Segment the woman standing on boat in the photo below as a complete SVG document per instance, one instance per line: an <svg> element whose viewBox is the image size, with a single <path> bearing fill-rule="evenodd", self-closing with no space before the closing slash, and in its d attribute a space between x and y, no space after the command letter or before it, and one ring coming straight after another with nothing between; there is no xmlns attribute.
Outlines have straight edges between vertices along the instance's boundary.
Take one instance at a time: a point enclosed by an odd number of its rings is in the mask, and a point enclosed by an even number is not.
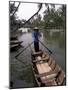
<svg viewBox="0 0 68 90"><path fill-rule="evenodd" d="M34 46L35 52L38 52L39 50L39 37L41 37L41 35L38 28L36 27L35 26L33 33L32 31L32 36L34 40Z"/></svg>

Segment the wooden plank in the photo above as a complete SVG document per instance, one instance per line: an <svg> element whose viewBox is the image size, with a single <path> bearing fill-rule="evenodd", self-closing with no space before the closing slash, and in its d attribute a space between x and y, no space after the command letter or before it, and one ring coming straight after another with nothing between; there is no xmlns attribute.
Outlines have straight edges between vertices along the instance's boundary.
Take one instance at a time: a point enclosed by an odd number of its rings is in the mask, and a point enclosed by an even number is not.
<svg viewBox="0 0 68 90"><path fill-rule="evenodd" d="M39 75L40 74L49 72L51 69L48 65L48 63L43 63L45 64L36 64ZM41 76L41 80L45 79L46 78L45 75L42 77Z"/></svg>
<svg viewBox="0 0 68 90"><path fill-rule="evenodd" d="M45 75L45 76L48 75L52 74L57 73L61 70L59 66L56 64L56 66L54 70L50 69L48 72L46 71L45 72L41 74L38 75L38 77L41 77ZM47 65L45 66L48 68L49 68ZM45 67L45 71L46 69Z"/></svg>
<svg viewBox="0 0 68 90"><path fill-rule="evenodd" d="M33 72L36 82L40 88L41 85L37 78L36 79L36 75L33 67L32 68Z"/></svg>
<svg viewBox="0 0 68 90"><path fill-rule="evenodd" d="M41 59L39 60L37 59L32 61L35 63L39 62L39 64L41 60L42 62L45 61L46 61L47 63L48 59Z"/></svg>
<svg viewBox="0 0 68 90"><path fill-rule="evenodd" d="M56 75L56 72L55 74L47 75L49 76L40 77L42 83L43 82L44 83L49 81L53 79L55 79Z"/></svg>
<svg viewBox="0 0 68 90"><path fill-rule="evenodd" d="M48 64L49 63L44 63L45 69L46 72L50 72L51 68L50 67Z"/></svg>
<svg viewBox="0 0 68 90"><path fill-rule="evenodd" d="M44 72L44 68L43 70L42 64L36 64L37 69L39 74L43 73Z"/></svg>
<svg viewBox="0 0 68 90"><path fill-rule="evenodd" d="M57 84L55 80L54 79L52 80L47 81L49 82L44 82L46 86L57 86Z"/></svg>
<svg viewBox="0 0 68 90"><path fill-rule="evenodd" d="M45 59L43 60L48 59L49 59L49 55L47 53L43 53L42 55L42 59Z"/></svg>
<svg viewBox="0 0 68 90"><path fill-rule="evenodd" d="M65 77L65 75L63 71L61 71L58 76L56 80L56 81L58 85L62 85Z"/></svg>
<svg viewBox="0 0 68 90"><path fill-rule="evenodd" d="M40 50L37 52L36 53L34 49L32 49L33 53L32 51L32 55L36 57L37 56L42 56L42 53L44 53Z"/></svg>
<svg viewBox="0 0 68 90"><path fill-rule="evenodd" d="M51 69L54 70L56 66L56 64L54 60L52 60L52 63L50 65Z"/></svg>
<svg viewBox="0 0 68 90"><path fill-rule="evenodd" d="M50 66L52 62L52 58L49 58L48 65Z"/></svg>
<svg viewBox="0 0 68 90"><path fill-rule="evenodd" d="M45 77L42 77L40 78L42 83L44 83L46 85L57 85L56 80L55 82L56 72L55 74L49 75Z"/></svg>
<svg viewBox="0 0 68 90"><path fill-rule="evenodd" d="M14 43L19 42L18 40L11 40L10 43Z"/></svg>
<svg viewBox="0 0 68 90"><path fill-rule="evenodd" d="M44 63L38 64L37 62L36 66L39 73L39 74L42 73L48 72L52 69L48 66L48 63Z"/></svg>
<svg viewBox="0 0 68 90"><path fill-rule="evenodd" d="M10 36L10 40L17 40L17 36L16 35L14 36Z"/></svg>
<svg viewBox="0 0 68 90"><path fill-rule="evenodd" d="M53 71L50 66L49 67L48 63L44 63L38 64L37 62L36 66L39 74L38 77L40 77L52 74L57 73L60 71L60 68L57 64L53 67L55 67Z"/></svg>
<svg viewBox="0 0 68 90"><path fill-rule="evenodd" d="M53 71L51 70L48 72L39 73L38 77L37 75L38 78L41 77L53 74L56 73L57 75L60 71L61 70L57 64L56 65L56 66L54 70ZM39 65L39 67L40 67L40 66Z"/></svg>
<svg viewBox="0 0 68 90"><path fill-rule="evenodd" d="M10 45L10 48L13 48L18 46L20 44L13 44L15 45Z"/></svg>
<svg viewBox="0 0 68 90"><path fill-rule="evenodd" d="M43 83L46 83L50 81L57 79L55 78L46 78L40 81Z"/></svg>
<svg viewBox="0 0 68 90"><path fill-rule="evenodd" d="M41 56L36 57L36 60L33 60L34 63L41 63L42 60L42 64L44 62L48 62L49 58L49 55L47 55L43 57L43 54L41 58Z"/></svg>
<svg viewBox="0 0 68 90"><path fill-rule="evenodd" d="M12 40L11 39L10 44L15 44L22 43L24 41Z"/></svg>
<svg viewBox="0 0 68 90"><path fill-rule="evenodd" d="M61 69L57 63L54 70L54 72L59 72Z"/></svg>
<svg viewBox="0 0 68 90"><path fill-rule="evenodd" d="M44 77L48 77L50 75L54 75L54 73L56 77L58 73L56 72L51 71L47 73L45 73L47 72L36 75L38 78L46 76Z"/></svg>
<svg viewBox="0 0 68 90"><path fill-rule="evenodd" d="M61 71L61 69L58 64L56 64L56 62L52 58L48 56L48 58L49 60L47 60L47 56L48 54L45 53L45 54L42 54L42 56L39 57L36 57L36 60L32 61L35 62L35 64L37 68L37 71L38 71L38 75L35 75L36 76L36 78L40 78L41 82L44 83L46 86L55 86L55 85L61 85L63 82L64 81L64 75L65 75L62 71L60 74L59 73ZM38 54L37 54L38 55ZM36 55L35 56L36 56ZM45 61L46 61L46 62ZM59 75L58 74L59 74ZM57 77L58 76L58 77Z"/></svg>

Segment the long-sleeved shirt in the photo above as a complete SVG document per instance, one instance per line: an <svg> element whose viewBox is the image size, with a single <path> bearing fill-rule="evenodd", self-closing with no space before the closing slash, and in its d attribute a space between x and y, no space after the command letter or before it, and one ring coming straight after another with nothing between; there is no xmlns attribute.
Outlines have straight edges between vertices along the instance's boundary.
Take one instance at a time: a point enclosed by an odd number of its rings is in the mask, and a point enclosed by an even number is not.
<svg viewBox="0 0 68 90"><path fill-rule="evenodd" d="M35 42L38 42L40 36L41 36L40 32L38 32L34 31L33 33L32 31L32 36Z"/></svg>

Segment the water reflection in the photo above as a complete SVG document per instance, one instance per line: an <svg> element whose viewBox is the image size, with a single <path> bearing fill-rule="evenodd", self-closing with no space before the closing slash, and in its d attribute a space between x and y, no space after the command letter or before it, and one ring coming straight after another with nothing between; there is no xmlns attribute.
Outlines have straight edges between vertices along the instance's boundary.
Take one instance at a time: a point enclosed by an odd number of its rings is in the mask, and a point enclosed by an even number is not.
<svg viewBox="0 0 68 90"><path fill-rule="evenodd" d="M65 64L66 60L65 62L65 32L53 32L49 31L51 32L47 31L43 31L44 36L43 34L44 38L43 37L44 41L45 45L46 45L53 51L53 55L56 60L57 63L61 66L64 71L65 71L65 66L66 68Z"/></svg>
<svg viewBox="0 0 68 90"><path fill-rule="evenodd" d="M44 40L48 42L49 44L53 44L56 45L57 44L59 48L64 49L65 45L64 41L65 43L64 39L65 40L64 32L49 32L47 31L43 33L44 35Z"/></svg>

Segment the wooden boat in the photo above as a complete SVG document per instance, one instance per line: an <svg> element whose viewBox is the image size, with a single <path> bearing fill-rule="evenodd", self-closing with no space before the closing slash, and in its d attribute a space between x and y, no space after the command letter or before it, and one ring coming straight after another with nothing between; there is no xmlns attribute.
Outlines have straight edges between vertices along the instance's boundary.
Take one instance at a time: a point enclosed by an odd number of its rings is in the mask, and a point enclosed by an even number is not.
<svg viewBox="0 0 68 90"><path fill-rule="evenodd" d="M14 44L9 46L11 47L9 48L13 48L18 47L19 44Z"/></svg>
<svg viewBox="0 0 68 90"><path fill-rule="evenodd" d="M13 51L18 50L16 49L20 48L21 44L23 41L13 40L11 40L10 43L10 50Z"/></svg>
<svg viewBox="0 0 68 90"><path fill-rule="evenodd" d="M50 56L49 55L49 54L44 52L41 50L38 52L34 52L36 51L32 50L32 55L31 53L33 66L32 67L34 75L36 82L39 87L44 86L56 86L63 85L65 77L65 73L64 72L58 64L56 64L55 60Z"/></svg>
<svg viewBox="0 0 68 90"><path fill-rule="evenodd" d="M12 36L11 35L10 40L17 40L19 38L16 36Z"/></svg>
<svg viewBox="0 0 68 90"><path fill-rule="evenodd" d="M11 46L13 44L20 44L24 41L12 40L10 42Z"/></svg>

